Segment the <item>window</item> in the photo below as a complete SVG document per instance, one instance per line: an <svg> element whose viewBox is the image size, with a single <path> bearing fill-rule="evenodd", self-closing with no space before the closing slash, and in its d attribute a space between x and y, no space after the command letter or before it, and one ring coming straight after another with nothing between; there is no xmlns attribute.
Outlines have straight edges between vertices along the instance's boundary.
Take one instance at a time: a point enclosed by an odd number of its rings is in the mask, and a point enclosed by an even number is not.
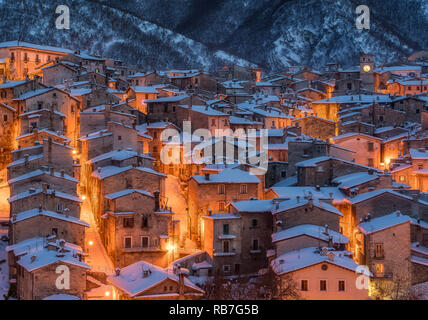
<svg viewBox="0 0 428 320"><path fill-rule="evenodd" d="M347 88L348 90L352 90L352 83L347 83Z"/></svg>
<svg viewBox="0 0 428 320"><path fill-rule="evenodd" d="M3 117L4 122L7 122L8 121L8 117L9 116L5 115Z"/></svg>
<svg viewBox="0 0 428 320"><path fill-rule="evenodd" d="M60 212L58 213L62 212L62 204L61 203L57 203L57 209L56 207L57 212Z"/></svg>
<svg viewBox="0 0 428 320"><path fill-rule="evenodd" d="M368 166L373 167L374 165L374 159L372 158L368 158Z"/></svg>
<svg viewBox="0 0 428 320"><path fill-rule="evenodd" d="M240 274L240 264L235 264L235 270L234 268L235 273L234 271L235 274Z"/></svg>
<svg viewBox="0 0 428 320"><path fill-rule="evenodd" d="M216 123L215 119L212 119L211 123L212 121L212 126L215 126L216 124Z"/></svg>
<svg viewBox="0 0 428 320"><path fill-rule="evenodd" d="M379 258L383 258L384 256L384 247L383 243L377 243L375 246L375 257Z"/></svg>
<svg viewBox="0 0 428 320"><path fill-rule="evenodd" d="M327 281L325 280L320 280L320 291L327 291Z"/></svg>
<svg viewBox="0 0 428 320"><path fill-rule="evenodd" d="M164 112L167 113L168 111L168 104L164 104Z"/></svg>
<svg viewBox="0 0 428 320"><path fill-rule="evenodd" d="M223 202L219 202L219 211L222 212L225 210L225 203Z"/></svg>
<svg viewBox="0 0 428 320"><path fill-rule="evenodd" d="M58 233L58 229L56 228L52 228L52 235L57 235Z"/></svg>
<svg viewBox="0 0 428 320"><path fill-rule="evenodd" d="M374 143L372 142L368 142L368 150L369 152L374 151Z"/></svg>
<svg viewBox="0 0 428 320"><path fill-rule="evenodd" d="M383 277L384 275L384 265L382 264L376 264L376 276L379 277Z"/></svg>
<svg viewBox="0 0 428 320"><path fill-rule="evenodd" d="M226 274L230 273L231 269L231 266L229 265L223 265L223 272Z"/></svg>
<svg viewBox="0 0 428 320"><path fill-rule="evenodd" d="M229 250L230 248L229 244L230 246L230 244L228 240L227 240L223 242L223 252L227 253L231 250Z"/></svg>
<svg viewBox="0 0 428 320"><path fill-rule="evenodd" d="M251 226L253 228L257 228L258 226L258 220L256 219L252 219Z"/></svg>
<svg viewBox="0 0 428 320"><path fill-rule="evenodd" d="M220 184L218 187L218 194L224 194L225 192L225 186L224 184Z"/></svg>
<svg viewBox="0 0 428 320"><path fill-rule="evenodd" d="M131 248L132 244L132 237L124 237L124 248Z"/></svg>
<svg viewBox="0 0 428 320"><path fill-rule="evenodd" d="M241 194L247 194L247 185L242 185L241 184L240 189Z"/></svg>
<svg viewBox="0 0 428 320"><path fill-rule="evenodd" d="M403 182L405 181L405 176L401 175L400 174L399 179L402 183Z"/></svg>
<svg viewBox="0 0 428 320"><path fill-rule="evenodd" d="M345 281L343 280L339 280L338 283L338 291L343 292L345 291Z"/></svg>
<svg viewBox="0 0 428 320"><path fill-rule="evenodd" d="M143 216L142 219L142 223L141 227L143 228L147 228L148 226L148 218L147 216Z"/></svg>
<svg viewBox="0 0 428 320"><path fill-rule="evenodd" d="M223 234L228 235L230 230L229 229L229 224L223 224Z"/></svg>
<svg viewBox="0 0 428 320"><path fill-rule="evenodd" d="M301 291L308 291L308 280L301 280Z"/></svg>
<svg viewBox="0 0 428 320"><path fill-rule="evenodd" d="M254 239L252 243L252 250L256 251L259 250L259 243L258 239Z"/></svg>
<svg viewBox="0 0 428 320"><path fill-rule="evenodd" d="M141 239L141 246L144 248L148 248L149 246L149 237L145 236L142 236Z"/></svg>
<svg viewBox="0 0 428 320"><path fill-rule="evenodd" d="M123 227L126 228L132 228L134 223L133 218L132 218L126 217L128 218L123 218Z"/></svg>
<svg viewBox="0 0 428 320"><path fill-rule="evenodd" d="M122 139L122 137L120 136L118 136L118 140L121 141Z"/></svg>

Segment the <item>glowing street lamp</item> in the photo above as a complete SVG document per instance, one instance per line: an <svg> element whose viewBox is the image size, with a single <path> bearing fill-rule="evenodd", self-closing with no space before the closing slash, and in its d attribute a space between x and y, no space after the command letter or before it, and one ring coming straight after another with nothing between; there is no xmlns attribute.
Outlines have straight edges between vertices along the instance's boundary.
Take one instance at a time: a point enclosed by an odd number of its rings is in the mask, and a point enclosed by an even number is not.
<svg viewBox="0 0 428 320"><path fill-rule="evenodd" d="M93 241L91 239L89 242L90 247L91 246L93 245Z"/></svg>

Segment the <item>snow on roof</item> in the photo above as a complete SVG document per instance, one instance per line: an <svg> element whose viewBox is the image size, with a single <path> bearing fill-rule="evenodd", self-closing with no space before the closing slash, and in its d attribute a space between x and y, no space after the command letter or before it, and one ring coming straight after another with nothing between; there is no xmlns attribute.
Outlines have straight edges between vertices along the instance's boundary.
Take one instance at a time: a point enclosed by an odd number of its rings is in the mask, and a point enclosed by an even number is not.
<svg viewBox="0 0 428 320"><path fill-rule="evenodd" d="M418 149L410 149L410 154L412 159L428 159L428 150L424 150L422 151Z"/></svg>
<svg viewBox="0 0 428 320"><path fill-rule="evenodd" d="M26 239L15 244L7 246L6 249L7 252L13 251L14 256L20 256L36 251L40 250L45 247L50 246L57 248L61 248L62 241L64 248L73 251L78 254L82 254L83 252L82 248L78 245L67 242L63 242L62 239L57 239L56 236L49 236L47 237L37 237Z"/></svg>
<svg viewBox="0 0 428 320"><path fill-rule="evenodd" d="M134 169L144 172L157 175L159 176L166 177L166 175L158 172L152 169L144 167L135 167L131 166L123 167L111 166L108 166L104 167L100 167L91 174L91 176L96 178L99 179L103 179Z"/></svg>
<svg viewBox="0 0 428 320"><path fill-rule="evenodd" d="M387 95L366 95L362 94L364 95L351 95L337 96L326 99L311 102L314 104L339 103L337 104L354 103L387 103L391 102L391 98Z"/></svg>
<svg viewBox="0 0 428 320"><path fill-rule="evenodd" d="M25 158L21 158L11 163L7 166L7 168L11 168L16 166L19 165L24 164L26 162ZM36 160L43 159L44 155L42 154L35 154L37 155L32 155L28 157L28 162L30 162Z"/></svg>
<svg viewBox="0 0 428 320"><path fill-rule="evenodd" d="M46 133L50 135L54 136L63 140L67 143L72 141L71 140L71 139L63 135L57 133L48 129L43 129L38 131L39 135L41 133ZM16 138L17 140L21 139L25 137L31 136L36 134L34 131L33 132L21 135Z"/></svg>
<svg viewBox="0 0 428 320"><path fill-rule="evenodd" d="M296 163L296 166L301 167L316 167L318 163L327 161L331 159L333 159L333 157L327 156L322 156L320 157L314 158L306 160Z"/></svg>
<svg viewBox="0 0 428 320"><path fill-rule="evenodd" d="M182 95L167 97L161 97L163 98L145 100L146 103L154 103L171 102L179 102L189 97L187 94Z"/></svg>
<svg viewBox="0 0 428 320"><path fill-rule="evenodd" d="M418 242L414 242L412 243L411 244L411 250L420 254L424 255L428 257L428 248L423 246Z"/></svg>
<svg viewBox="0 0 428 320"><path fill-rule="evenodd" d="M405 65L401 65L399 66L380 67L379 67L375 69L375 72L384 71L392 71L390 72L397 71L421 71L421 66L413 66Z"/></svg>
<svg viewBox="0 0 428 320"><path fill-rule="evenodd" d="M212 108L207 105L206 106L202 105L192 105L192 111L193 111L211 116L229 116L229 115ZM188 106L186 105L179 105L179 107L186 109L188 109Z"/></svg>
<svg viewBox="0 0 428 320"><path fill-rule="evenodd" d="M104 197L111 200L112 200L134 193L138 193L145 196L152 197L153 197L152 193L148 192L150 191L135 189L126 189L114 193L108 194Z"/></svg>
<svg viewBox="0 0 428 320"><path fill-rule="evenodd" d="M383 140L379 138L361 133L350 132L337 136L330 138L334 141L336 141L350 138L355 137L360 137L372 140L382 141Z"/></svg>
<svg viewBox="0 0 428 320"><path fill-rule="evenodd" d="M138 93L155 93L155 94L159 93L154 87L146 86L133 86L129 88Z"/></svg>
<svg viewBox="0 0 428 320"><path fill-rule="evenodd" d="M36 177L44 174L51 175L50 172L44 171L40 169L33 171L19 176L15 178L9 180L8 183L11 184L24 180ZM73 177L70 176L66 174L65 173L63 177L60 172L55 171L53 175L57 178L65 179L76 183L79 183L79 181Z"/></svg>
<svg viewBox="0 0 428 320"><path fill-rule="evenodd" d="M86 136L82 136L77 140L84 141L90 140L106 136L110 136L114 134L113 133L108 131L107 129L104 129L90 133Z"/></svg>
<svg viewBox="0 0 428 320"><path fill-rule="evenodd" d="M286 178L287 179L282 180L273 186L273 187L277 188L278 187L289 187L294 186L296 185L298 181L297 179L297 175Z"/></svg>
<svg viewBox="0 0 428 320"><path fill-rule="evenodd" d="M373 233L408 222L410 223L412 219L408 215L403 215L399 211L380 217L372 218L368 221L363 222L358 225L359 231L366 235Z"/></svg>
<svg viewBox="0 0 428 320"><path fill-rule="evenodd" d="M12 223L14 223L18 222L38 216L45 216L77 224L87 227L89 227L89 224L79 219L69 215L54 212L42 209L40 212L39 208L35 208L27 211L16 214L16 219L12 219Z"/></svg>
<svg viewBox="0 0 428 320"><path fill-rule="evenodd" d="M379 177L376 173L370 174L366 172L357 172L359 173L355 173L338 177L332 180L332 182L338 184L338 187L342 189L349 189L358 185L372 181L378 179Z"/></svg>
<svg viewBox="0 0 428 320"><path fill-rule="evenodd" d="M228 183L232 184L247 183L261 183L257 176L253 175L247 171L239 169L232 169L228 168L222 171L217 174L213 174L209 175L209 180L206 179L205 175L193 175L192 178L200 184L219 183Z"/></svg>
<svg viewBox="0 0 428 320"><path fill-rule="evenodd" d="M318 191L316 187L306 186L287 186L281 187L281 182L270 188L277 194L278 197L289 198L294 198L298 196L302 198L310 196L322 200L330 200L331 198L336 199L343 199L344 195L341 190L337 187L321 187Z"/></svg>
<svg viewBox="0 0 428 320"><path fill-rule="evenodd" d="M356 272L358 266L351 258L347 256L348 252L338 251L331 251L326 255L321 254L318 248L313 247L306 248L286 253L278 257L271 262L271 265L275 273L279 275L295 271L321 263L327 263L350 270L354 273ZM329 260L329 254L332 254L334 258Z"/></svg>
<svg viewBox="0 0 428 320"><path fill-rule="evenodd" d="M16 112L15 108L12 107L5 103L0 103L0 106L2 106L7 109L13 112Z"/></svg>
<svg viewBox="0 0 428 320"><path fill-rule="evenodd" d="M226 88L235 89L244 89L244 88L243 84L249 82L247 81L238 81L231 80L223 82L220 84Z"/></svg>
<svg viewBox="0 0 428 320"><path fill-rule="evenodd" d="M331 236L333 243L347 244L350 240L342 234L328 228L328 232L326 234L326 228L322 226L315 225L309 224L304 224L302 225L296 226L288 229L277 232L272 235L272 241L275 242L281 241L300 236L305 235L322 240L328 242Z"/></svg>
<svg viewBox="0 0 428 320"><path fill-rule="evenodd" d="M239 219L241 218L241 216L229 213L214 213L210 215L204 215L203 218L217 220L237 219Z"/></svg>
<svg viewBox="0 0 428 320"><path fill-rule="evenodd" d="M92 92L92 89L88 88L75 88L77 89L72 89L70 90L70 94L73 96L82 96L88 94Z"/></svg>
<svg viewBox="0 0 428 320"><path fill-rule="evenodd" d="M31 272L40 268L59 262L67 264L71 264L85 269L90 269L90 266L82 261L77 254L75 250L66 249L62 250L61 249L53 250L43 247L36 251L32 251L32 252L21 257L17 262L20 266L24 267L27 271Z"/></svg>
<svg viewBox="0 0 428 320"><path fill-rule="evenodd" d="M140 261L125 267L120 270L120 276L112 275L108 277L108 281L117 288L131 297L142 295L144 296L144 292L158 285L167 279L178 283L179 277L167 269L164 269L144 261ZM203 290L198 287L185 277L184 279L184 285L193 289L203 294ZM145 278L144 276L144 271L148 272Z"/></svg>
<svg viewBox="0 0 428 320"><path fill-rule="evenodd" d="M36 195L43 192L43 189L39 188L41 189L35 189L31 191L29 190L22 192L11 197L7 200L11 203L15 201L23 199L32 196ZM47 194L51 195L55 194L56 197L65 199L81 203L83 202L80 198L76 197L76 196L61 192L51 189L47 189Z"/></svg>
<svg viewBox="0 0 428 320"><path fill-rule="evenodd" d="M319 157L306 160L296 163L296 167L317 167L318 163L323 162L330 160L336 160L344 163L351 164L355 166L371 170L374 170L374 172L383 173L383 171L375 168L363 165L350 161L330 156L323 156Z"/></svg>
<svg viewBox="0 0 428 320"><path fill-rule="evenodd" d="M389 193L393 195L407 199L412 200L412 198L410 197L395 191L391 189L379 189L370 192L362 193L357 195L352 198L348 199L352 204L356 204L367 200L385 193Z"/></svg>
<svg viewBox="0 0 428 320"><path fill-rule="evenodd" d="M138 152L130 150L115 150L104 154L102 154L89 160L88 163L92 164L101 161L108 159L119 161L127 160L128 159L139 156L142 157L148 157L147 155L143 154L139 154Z"/></svg>
<svg viewBox="0 0 428 320"><path fill-rule="evenodd" d="M82 300L78 297L73 295L65 294L55 294L44 298L43 300L58 300L56 301L63 300Z"/></svg>
<svg viewBox="0 0 428 320"><path fill-rule="evenodd" d="M232 206L237 209L238 212L272 212L272 211L275 207L275 205L272 200L245 200L243 201L232 202L231 204Z"/></svg>
<svg viewBox="0 0 428 320"><path fill-rule="evenodd" d="M0 43L0 48L19 47L23 47L33 49L48 51L52 51L56 52L69 54L74 52L71 50L58 47L43 45L41 45L25 42L19 40L15 40L13 41L9 41Z"/></svg>
<svg viewBox="0 0 428 320"><path fill-rule="evenodd" d="M343 215L338 209L331 205L327 203L319 201L319 199L315 198L314 199L296 198L298 197L279 202L279 205L277 210L276 207L273 211L273 214L275 214L296 208L303 206L309 205L311 202L313 206L314 206L319 208L341 216L343 216Z"/></svg>
<svg viewBox="0 0 428 320"><path fill-rule="evenodd" d="M230 124L264 124L261 122L253 121L245 118L233 116L230 116L229 119Z"/></svg>
<svg viewBox="0 0 428 320"><path fill-rule="evenodd" d="M9 80L0 84L0 89L6 89L15 87L26 83L26 80L18 81L13 81Z"/></svg>
<svg viewBox="0 0 428 320"><path fill-rule="evenodd" d="M49 92L53 90L57 90L54 88L42 88L37 90L31 91L24 93L18 97L13 99L14 100L23 100L31 98L45 93Z"/></svg>

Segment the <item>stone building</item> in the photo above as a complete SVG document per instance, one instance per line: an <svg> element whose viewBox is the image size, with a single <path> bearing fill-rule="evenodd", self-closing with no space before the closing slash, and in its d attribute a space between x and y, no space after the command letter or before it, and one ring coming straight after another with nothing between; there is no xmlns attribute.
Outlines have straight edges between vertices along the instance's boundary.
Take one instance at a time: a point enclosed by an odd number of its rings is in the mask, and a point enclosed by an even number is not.
<svg viewBox="0 0 428 320"><path fill-rule="evenodd" d="M367 217L358 226L359 233L355 234L355 258L357 263L361 265L367 265L374 277L372 281L377 282L392 281L400 287L399 291L408 289L411 284L411 243L410 230L411 218L398 212L375 218ZM376 287L376 283L371 285Z"/></svg>
<svg viewBox="0 0 428 320"><path fill-rule="evenodd" d="M178 247L179 227L178 221L173 219L174 213L168 208L162 208L159 196L159 192L155 191L154 195L148 191L135 189L127 189L121 191L106 195L105 198L107 202L105 213L102 217L101 228L100 232L106 249L116 267L122 267L130 265L138 261L143 260L158 266L165 267L175 259L175 253Z"/></svg>
<svg viewBox="0 0 428 320"><path fill-rule="evenodd" d="M213 212L226 212L226 205L233 201L248 200L252 198L263 199L263 183L258 177L240 169L234 169L228 168L216 174L195 175L189 180L188 197L189 214L190 220L188 233L191 238L198 239L201 235L201 217L205 215L210 210Z"/></svg>
<svg viewBox="0 0 428 320"><path fill-rule="evenodd" d="M116 270L116 274L108 277L108 282L114 286L118 300L199 300L205 292L185 277L185 271L178 268L175 272L170 270L164 269L144 261L140 261L124 268Z"/></svg>
<svg viewBox="0 0 428 320"><path fill-rule="evenodd" d="M18 299L23 300L40 300L45 298L54 294L66 294L76 296L83 300L86 288L86 276L90 266L83 262L83 253L81 247L67 243L63 240L50 241L45 239L40 243L38 238L10 247L11 252L15 252L15 256L19 255L20 257L16 257L16 279ZM29 245L33 250L27 251ZM69 282L66 278L69 272ZM23 247L24 243L27 247Z"/></svg>
<svg viewBox="0 0 428 320"><path fill-rule="evenodd" d="M85 242L85 229L89 227L87 223L73 216L69 215L67 210L61 212L55 211L50 211L45 209L41 207L14 214L11 218L11 223L9 233L10 243L15 244L27 239L38 237L47 237L53 235L60 237L67 241L78 245L84 248Z"/></svg>

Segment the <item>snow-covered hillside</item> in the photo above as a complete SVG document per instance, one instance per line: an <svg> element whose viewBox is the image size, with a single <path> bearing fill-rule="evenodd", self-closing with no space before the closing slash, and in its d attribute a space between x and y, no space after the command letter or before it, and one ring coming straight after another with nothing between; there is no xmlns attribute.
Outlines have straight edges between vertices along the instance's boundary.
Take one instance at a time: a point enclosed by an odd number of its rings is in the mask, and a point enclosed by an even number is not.
<svg viewBox="0 0 428 320"><path fill-rule="evenodd" d="M365 0L371 11L371 30L358 30L355 26L355 9L361 2L354 0L196 0L89 0L0 0L0 41L18 39L45 44L56 45L98 53L120 59L143 68L185 67L213 69L227 62L236 62L240 64L256 64L274 71L290 64L321 66L330 61L339 61L346 65L355 64L360 52L370 52L376 55L379 62L387 62L407 57L414 52L428 47L428 36L419 30L428 30L427 6L425 0L391 0L387 1ZM71 16L71 30L55 30L55 7L60 4L69 5Z"/></svg>

